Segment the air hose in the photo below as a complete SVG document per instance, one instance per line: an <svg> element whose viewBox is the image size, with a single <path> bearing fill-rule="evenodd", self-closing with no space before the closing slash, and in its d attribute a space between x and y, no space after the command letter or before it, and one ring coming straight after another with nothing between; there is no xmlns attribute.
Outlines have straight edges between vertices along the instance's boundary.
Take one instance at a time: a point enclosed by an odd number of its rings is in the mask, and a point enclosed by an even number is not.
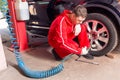
<svg viewBox="0 0 120 80"><path fill-rule="evenodd" d="M69 58L70 58L71 55L68 56L63 59L60 64L53 68L49 70L41 71L35 71L31 70L25 65L23 60L22 59L21 52L20 54L18 43L16 37L15 31L13 27L12 26L12 22L10 20L11 16L8 14L6 13L9 12L10 12L8 8L5 7L8 6L7 0L2 0L4 3L5 1L5 3L2 8L4 16L6 17L6 21L8 24L8 28L10 32L11 44L13 45L15 57L19 68L21 69L26 76L33 78L46 78L54 75L62 71L64 67L63 65L64 61L65 61Z"/></svg>

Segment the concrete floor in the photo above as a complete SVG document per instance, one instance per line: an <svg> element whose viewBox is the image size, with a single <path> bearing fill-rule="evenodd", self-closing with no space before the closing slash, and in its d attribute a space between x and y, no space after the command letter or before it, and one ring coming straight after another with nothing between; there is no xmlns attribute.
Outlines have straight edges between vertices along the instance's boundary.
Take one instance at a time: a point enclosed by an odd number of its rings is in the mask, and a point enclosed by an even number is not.
<svg viewBox="0 0 120 80"><path fill-rule="evenodd" d="M8 43L4 43L4 49L7 61L8 67L7 69L0 72L0 80L97 80L120 80L120 54L116 54L115 55L113 51L112 54L114 54L114 60L109 58L104 56L100 57L95 57L95 59L93 60L87 60L82 57L81 56L80 60L94 62L99 63L99 65L96 65L83 62L76 61L74 60L78 57L75 55L73 55L71 59L70 59L64 63L64 70L56 75L47 78L39 79L35 79L27 77L22 73L21 72L18 67L16 61L14 54L10 51L8 49ZM50 50L51 52L51 47L46 43L41 44L41 45L30 49L25 52L22 52L23 59L25 63L28 67L29 68L33 70L47 70L53 67L58 65L60 62L61 61L56 61L52 55L51 56ZM116 52L115 50L115 53L119 53L118 51Z"/></svg>

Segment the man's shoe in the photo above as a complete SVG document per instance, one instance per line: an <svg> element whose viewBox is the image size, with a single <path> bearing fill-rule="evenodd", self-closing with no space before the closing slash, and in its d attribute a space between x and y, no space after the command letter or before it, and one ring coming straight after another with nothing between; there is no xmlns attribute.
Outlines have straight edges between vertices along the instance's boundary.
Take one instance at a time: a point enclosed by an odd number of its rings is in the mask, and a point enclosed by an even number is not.
<svg viewBox="0 0 120 80"><path fill-rule="evenodd" d="M90 60L95 59L93 58L95 57L90 54L85 54L87 55L82 55L83 57L87 59L92 59Z"/></svg>
<svg viewBox="0 0 120 80"><path fill-rule="evenodd" d="M59 56L54 49L52 49L52 53L56 60L59 61L63 59L59 57Z"/></svg>

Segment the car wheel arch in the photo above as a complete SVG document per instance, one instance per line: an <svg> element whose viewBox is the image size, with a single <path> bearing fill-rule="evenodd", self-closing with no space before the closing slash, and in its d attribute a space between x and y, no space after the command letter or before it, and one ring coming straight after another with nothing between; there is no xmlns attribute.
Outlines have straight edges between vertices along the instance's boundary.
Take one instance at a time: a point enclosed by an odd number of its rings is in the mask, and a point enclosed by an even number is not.
<svg viewBox="0 0 120 80"><path fill-rule="evenodd" d="M88 13L100 13L100 12L98 12L99 9L104 11L107 12L107 13L101 13L101 14L103 14L103 15L108 15L109 14L109 15L112 15L114 17L115 21L117 21L116 25L119 25L120 26L120 15L119 15L119 12L113 6L111 6L110 5L108 6L107 4L106 5L102 5L102 4L87 4L85 6L87 8L88 11ZM91 9L95 9L91 11ZM110 18L110 16L107 17ZM109 13L107 14L107 13Z"/></svg>

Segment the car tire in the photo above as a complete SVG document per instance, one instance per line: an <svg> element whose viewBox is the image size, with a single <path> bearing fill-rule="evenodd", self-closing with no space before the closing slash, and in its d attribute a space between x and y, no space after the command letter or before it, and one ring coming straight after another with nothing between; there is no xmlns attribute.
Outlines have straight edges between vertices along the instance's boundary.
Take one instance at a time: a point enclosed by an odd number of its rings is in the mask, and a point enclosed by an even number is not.
<svg viewBox="0 0 120 80"><path fill-rule="evenodd" d="M102 56L112 51L116 46L118 42L118 36L117 31L112 21L106 16L102 14L98 13L92 13L88 14L88 15L84 23L86 25L87 25L88 36L89 36L91 44L91 48L89 53L93 55L94 56Z"/></svg>

